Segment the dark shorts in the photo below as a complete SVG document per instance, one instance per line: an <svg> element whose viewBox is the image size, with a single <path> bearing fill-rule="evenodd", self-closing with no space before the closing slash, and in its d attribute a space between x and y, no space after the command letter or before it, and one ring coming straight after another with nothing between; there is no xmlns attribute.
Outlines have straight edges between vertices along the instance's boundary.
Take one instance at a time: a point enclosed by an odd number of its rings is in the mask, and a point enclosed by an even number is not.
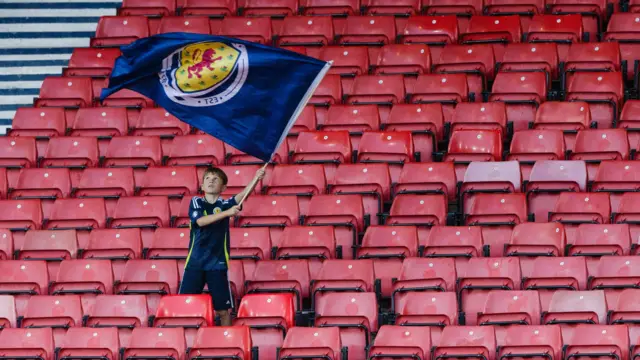
<svg viewBox="0 0 640 360"><path fill-rule="evenodd" d="M228 280L227 270L214 270L210 271L194 270L187 269L184 273L183 279L179 290L179 294L202 294L206 283L212 298L214 309L218 311L233 309L233 302L230 284Z"/></svg>

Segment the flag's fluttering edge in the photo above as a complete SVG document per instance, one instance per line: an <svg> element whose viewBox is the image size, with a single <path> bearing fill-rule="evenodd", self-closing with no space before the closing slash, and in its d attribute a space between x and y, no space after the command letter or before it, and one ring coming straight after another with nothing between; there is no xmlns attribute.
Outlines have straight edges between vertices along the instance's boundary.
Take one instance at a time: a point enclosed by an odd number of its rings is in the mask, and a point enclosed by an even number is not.
<svg viewBox="0 0 640 360"><path fill-rule="evenodd" d="M286 136L299 114L330 67L329 63L289 51L232 38L188 33L167 33L138 40L122 48L122 54L116 61L109 80L109 86L101 92L101 101L118 90L126 88L146 96L179 119L227 143L235 148L264 161L268 161Z"/></svg>

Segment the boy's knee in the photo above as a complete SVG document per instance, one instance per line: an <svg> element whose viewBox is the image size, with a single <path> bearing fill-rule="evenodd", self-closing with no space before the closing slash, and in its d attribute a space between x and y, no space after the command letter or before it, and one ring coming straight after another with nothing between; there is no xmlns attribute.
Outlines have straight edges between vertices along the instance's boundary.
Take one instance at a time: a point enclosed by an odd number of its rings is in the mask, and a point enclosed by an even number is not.
<svg viewBox="0 0 640 360"><path fill-rule="evenodd" d="M217 310L216 312L219 316L223 317L224 316L229 316L229 311L227 310Z"/></svg>

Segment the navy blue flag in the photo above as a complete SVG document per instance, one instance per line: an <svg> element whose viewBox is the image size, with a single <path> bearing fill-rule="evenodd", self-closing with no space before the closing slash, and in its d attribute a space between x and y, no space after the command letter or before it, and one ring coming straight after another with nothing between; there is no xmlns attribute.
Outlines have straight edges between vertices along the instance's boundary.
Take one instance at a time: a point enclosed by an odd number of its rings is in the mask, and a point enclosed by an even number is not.
<svg viewBox="0 0 640 360"><path fill-rule="evenodd" d="M147 96L179 119L225 142L239 150L267 162L276 151L318 85L330 67L330 63L322 61L290 51L226 37L187 33L167 33L138 40L121 48L122 54L116 61L109 80L109 87L102 90L100 101L119 90L126 88Z"/></svg>

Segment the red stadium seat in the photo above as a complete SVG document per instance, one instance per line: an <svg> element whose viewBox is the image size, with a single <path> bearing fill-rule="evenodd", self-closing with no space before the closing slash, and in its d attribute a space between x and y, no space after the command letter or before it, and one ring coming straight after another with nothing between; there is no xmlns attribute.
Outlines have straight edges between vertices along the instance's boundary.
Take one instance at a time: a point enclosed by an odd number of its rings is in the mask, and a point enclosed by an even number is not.
<svg viewBox="0 0 640 360"><path fill-rule="evenodd" d="M117 329L111 328L98 329L76 328L70 328L62 339L62 344L57 344L56 351L60 359L75 358L89 358L96 357L107 360L119 360L120 343Z"/></svg>
<svg viewBox="0 0 640 360"><path fill-rule="evenodd" d="M459 29L457 18L451 14L444 14L444 16L410 16L403 28L399 29L400 43L407 44L425 44L430 46L431 56L437 62L442 48L452 44L458 44Z"/></svg>
<svg viewBox="0 0 640 360"><path fill-rule="evenodd" d="M165 328L185 328L186 343L189 348L193 345L195 339L197 328L215 326L215 315L211 295L179 295L165 296L161 299L152 324L154 327Z"/></svg>
<svg viewBox="0 0 640 360"><path fill-rule="evenodd" d="M50 137L61 136L65 135L67 127L67 122L65 116L65 110L62 108L18 108L13 119L11 129L7 130L7 135L14 137L36 137L39 153L43 154L46 149L46 146Z"/></svg>
<svg viewBox="0 0 640 360"><path fill-rule="evenodd" d="M540 72L501 72L496 75L488 101L506 102L507 120L513 124L513 130L517 132L528 128L528 124L534 121L537 108L547 100L548 85L544 74Z"/></svg>
<svg viewBox="0 0 640 360"><path fill-rule="evenodd" d="M343 92L341 84L341 79L339 75L332 75L330 74L325 76L316 89L308 104L316 106L328 107L333 104L342 102Z"/></svg>
<svg viewBox="0 0 640 360"><path fill-rule="evenodd" d="M187 355L189 359L195 359L203 357L226 357L235 358L239 360L250 360L254 351L252 344L250 329L245 326L233 326L231 327L205 327L198 329L193 346L188 349Z"/></svg>
<svg viewBox="0 0 640 360"><path fill-rule="evenodd" d="M567 150L573 150L577 132L597 125L597 123L591 121L591 115L589 105L585 102L578 101L572 102L549 101L541 104L537 111L533 125L533 129L558 130L562 130L564 134L565 145Z"/></svg>
<svg viewBox="0 0 640 360"><path fill-rule="evenodd" d="M229 166L216 166L220 169L225 172L228 178L228 182L224 191L220 195L224 197L234 196L244 190L244 189L254 178L257 171L261 166L259 165L233 165ZM262 192L263 186L267 184L271 177L272 173L270 173L261 180L259 180L252 194L259 194ZM198 189L200 189L202 184L202 176L206 168L204 167L196 167L197 173Z"/></svg>
<svg viewBox="0 0 640 360"><path fill-rule="evenodd" d="M484 307L481 313L478 314L477 324L482 326L491 325L503 326L514 325L540 325L541 311L540 299L537 291L511 291L493 290L488 293Z"/></svg>
<svg viewBox="0 0 640 360"><path fill-rule="evenodd" d="M519 356L531 356L537 354L544 353L552 357L552 359L561 359L563 346L561 329L559 325L548 325L544 326L520 326L496 327L496 332L500 331L501 336L497 339L499 348L497 358L510 354L516 354Z"/></svg>
<svg viewBox="0 0 640 360"><path fill-rule="evenodd" d="M133 294L138 295L142 294L146 295L149 312L155 315L161 296L177 294L178 288L178 270L176 262L172 260L137 260L133 259L128 261L123 272L121 279L114 285L114 293L117 295L129 295Z"/></svg>
<svg viewBox="0 0 640 360"><path fill-rule="evenodd" d="M143 246L147 248L150 244L150 235L157 227L170 227L170 211L168 198L163 196L141 196L137 197L120 197L117 203L110 224L111 228L125 229L126 228L142 228L142 234Z"/></svg>
<svg viewBox="0 0 640 360"><path fill-rule="evenodd" d="M396 36L396 28L394 18L390 16L378 16L374 18L367 16L349 16L344 22L344 26L341 30L336 28L336 45L350 45L381 46L394 43Z"/></svg>
<svg viewBox="0 0 640 360"><path fill-rule="evenodd" d="M101 295L96 297L95 306L86 314L86 319L85 326L91 328L112 327L118 329L120 344L123 347L127 347L130 340L132 329L139 327L146 327L148 322L148 311L146 299L144 295Z"/></svg>
<svg viewBox="0 0 640 360"><path fill-rule="evenodd" d="M121 360L133 360L141 357L148 358L162 358L178 360L185 360L185 356L187 347L183 328L145 328L137 327L133 329L129 344L122 353Z"/></svg>
<svg viewBox="0 0 640 360"><path fill-rule="evenodd" d="M153 107L154 105L153 101L149 98L135 91L126 88L118 91L101 101L98 105L101 107L126 107L131 117L136 117L141 108ZM100 86L94 82L94 96L102 90L100 89L107 87L107 82ZM96 103L99 101L96 97Z"/></svg>
<svg viewBox="0 0 640 360"><path fill-rule="evenodd" d="M114 137L110 142L107 148L103 164L103 167L131 167L135 169L145 169L149 167L158 166L162 165L162 150L160 138L151 136L122 136L120 137Z"/></svg>
<svg viewBox="0 0 640 360"><path fill-rule="evenodd" d="M463 180L468 164L474 161L502 161L502 137L501 132L497 131L483 130L459 130L454 132L451 136L447 153L444 157L443 161L448 162L453 162L455 167L456 177L459 180Z"/></svg>
<svg viewBox="0 0 640 360"><path fill-rule="evenodd" d="M330 17L292 16L294 17L285 17L283 21L279 32L276 39L276 45L280 47L295 46L323 46L332 44L334 37L334 30L332 21ZM251 1L259 1L257 0L248 0Z"/></svg>
<svg viewBox="0 0 640 360"><path fill-rule="evenodd" d="M346 257L346 250L352 248L355 257L355 250L354 246L357 245L358 235L363 232L368 225L371 214L365 214L361 195L319 195L313 197L309 204L309 209L308 213L303 220L303 225L312 226L330 225L335 226L336 246L342 246L344 256Z"/></svg>
<svg viewBox="0 0 640 360"><path fill-rule="evenodd" d="M409 76L413 77L431 72L432 58L430 54L430 49L427 45L417 44L413 46L407 46L403 44L391 44L383 46L378 54L377 58L370 60L372 65L374 74L403 74L406 82Z"/></svg>
<svg viewBox="0 0 640 360"><path fill-rule="evenodd" d="M483 129L500 131L503 135L507 135L508 126L506 108L505 103L495 102L490 103L462 103L457 106L452 119L450 126L451 131L464 130L481 130ZM512 133L511 125L509 125L509 132Z"/></svg>
<svg viewBox="0 0 640 360"><path fill-rule="evenodd" d="M619 292L619 296L615 298L615 301L611 301L605 289L605 292L607 303L610 311L608 323L614 325L622 325L627 324L632 329L638 329L634 324L637 320L638 316L637 299L637 289L627 288ZM633 261L632 258L626 257L625 262L629 263ZM610 259L602 259L607 261ZM627 269L622 268L623 271Z"/></svg>
<svg viewBox="0 0 640 360"><path fill-rule="evenodd" d="M449 226L433 226L425 243L420 244L422 251L422 256L432 258L444 257L463 258L468 258L486 255L483 238L481 228L477 227Z"/></svg>
<svg viewBox="0 0 640 360"><path fill-rule="evenodd" d="M56 199L69 197L71 190L71 183L69 173L69 169L63 168L53 168L49 169L23 169L20 174L17 182L8 195L8 198L20 200L21 199L40 199L43 209L43 214L48 217L51 206Z"/></svg>
<svg viewBox="0 0 640 360"><path fill-rule="evenodd" d="M460 37L461 44L492 44L495 52L497 59L501 59L503 54L508 43L520 43L522 36L522 31L521 22L519 16L511 15L506 15L499 18L492 16L473 16L469 22L468 27Z"/></svg>
<svg viewBox="0 0 640 360"><path fill-rule="evenodd" d="M562 326L562 335L566 350L566 356L597 356L601 351L605 351L610 354L623 360L629 359L629 349L634 347L630 345L629 335L630 331L626 326L609 326L602 322L598 325L592 325L593 323L589 321L589 325L580 324L569 326ZM601 306L600 299L588 299L592 294L585 294L585 298L579 306L581 309L585 305L589 306L585 311L593 311L595 306Z"/></svg>
<svg viewBox="0 0 640 360"><path fill-rule="evenodd" d="M294 326L295 315L293 295L289 294L253 294L243 297L238 312L237 316L233 323L235 325L245 325L250 327L253 345L259 348L260 358L272 359L276 359L277 348L281 348L285 337L288 330Z"/></svg>
<svg viewBox="0 0 640 360"><path fill-rule="evenodd" d="M496 339L494 327L484 326L447 326L443 329L439 344L433 351L433 356L439 357L444 355L456 358L475 357L489 359L493 359L496 351Z"/></svg>
<svg viewBox="0 0 640 360"><path fill-rule="evenodd" d="M83 171L79 181L73 189L73 196L77 198L104 198L108 216L112 215L118 198L122 196L133 196L135 191L134 174L132 168L111 168L107 169L101 168L88 168Z"/></svg>
<svg viewBox="0 0 640 360"><path fill-rule="evenodd" d="M84 312L88 312L94 305L96 296L104 294L108 295L112 294L114 279L113 273L110 261L106 260L64 260L60 264L56 280L50 284L50 295L68 295L70 294L81 295Z"/></svg>
<svg viewBox="0 0 640 360"><path fill-rule="evenodd" d="M199 188L196 170L194 167L188 167L178 166L176 167L152 167L145 171L140 181L136 183L139 196L168 196L172 212L170 213L175 213L179 208L181 200L185 197L189 197L198 193Z"/></svg>
<svg viewBox="0 0 640 360"><path fill-rule="evenodd" d="M304 0L299 2L301 7L299 11L303 15L329 15L336 16L354 15L360 13L360 1L356 0L341 0L329 2L321 0Z"/></svg>
<svg viewBox="0 0 640 360"><path fill-rule="evenodd" d="M581 256L586 257L590 275L595 272L599 259L603 256L612 255L621 256L630 255L632 243L628 224L582 224L578 226L576 236L573 242L566 244L570 246L567 251L567 256Z"/></svg>
<svg viewBox="0 0 640 360"><path fill-rule="evenodd" d="M537 71L545 73L548 84L553 79L558 78L558 69L559 63L557 47L555 43L513 43L507 45L501 61L499 58L498 72L505 72ZM520 20L523 22L527 19L521 16ZM516 6L527 6L525 5L512 4ZM527 30L527 26L523 26L523 30Z"/></svg>
<svg viewBox="0 0 640 360"><path fill-rule="evenodd" d="M85 247L79 246L82 251L80 255L82 259L103 259L110 260L112 266L114 279L120 279L127 261L131 259L137 259L141 258L142 250L142 243L140 229L95 229L90 232L88 242Z"/></svg>
<svg viewBox="0 0 640 360"><path fill-rule="evenodd" d="M371 340L371 332L378 332L377 301L375 293L357 293L348 292L344 293L330 293L317 300L315 306L316 317L315 320L315 326L324 327L329 327L334 326L339 327L343 346L348 347L349 359L355 360L364 358L364 349L369 347Z"/></svg>
<svg viewBox="0 0 640 360"><path fill-rule="evenodd" d="M232 37L267 45L272 44L272 23L270 18L254 18L232 17L227 16L219 23L221 24L220 35ZM210 6L210 3L206 5Z"/></svg>
<svg viewBox="0 0 640 360"><path fill-rule="evenodd" d="M159 34L176 32L180 32L202 34L211 34L211 28L209 24L209 18L202 16L190 16L187 18L180 16L164 16L160 21L156 33Z"/></svg>
<svg viewBox="0 0 640 360"><path fill-rule="evenodd" d="M236 219L236 225L239 227L269 227L271 231L271 237L274 245L277 245L279 236L285 226L297 225L299 222L300 213L297 199L291 196L278 197L268 196L250 196L243 205L247 205L244 210Z"/></svg>
<svg viewBox="0 0 640 360"><path fill-rule="evenodd" d="M553 295L549 304L547 312L543 315L542 320L543 324L601 324L603 325L607 323L607 315L608 309L605 296L604 291L600 290L582 291L576 291L558 290ZM592 344L593 337L590 337L588 345ZM565 339L565 344L570 343Z"/></svg>
<svg viewBox="0 0 640 360"><path fill-rule="evenodd" d="M17 317L15 300L13 296L9 295L0 295L0 303L2 306L0 309L0 328L4 329L17 327Z"/></svg>
<svg viewBox="0 0 640 360"><path fill-rule="evenodd" d="M279 246L274 247L275 253L275 259L281 260L296 259L308 259L310 275L312 277L319 272L323 261L330 259L341 258L343 249L336 246L336 241L333 226L320 226L313 228L302 226L292 226L285 228L279 240Z"/></svg>
<svg viewBox="0 0 640 360"><path fill-rule="evenodd" d="M640 197L634 193L636 192L629 192L622 196L617 209L612 208L613 214L611 222L615 224L630 224L631 237L633 241L640 238L640 229L638 226L640 223L636 214L638 213L637 206L637 202Z"/></svg>
<svg viewBox="0 0 640 360"><path fill-rule="evenodd" d="M583 42L583 28L581 15L577 14L569 14L567 15L534 15L525 34L526 41L530 43L543 43L554 42L558 44L558 54L560 59L565 59L569 48L568 44Z"/></svg>
<svg viewBox="0 0 640 360"><path fill-rule="evenodd" d="M376 226L379 222L379 217L382 213L384 208L384 204L389 203L391 196L390 192L391 182L389 168L387 164L363 164L342 164L337 168L333 182L329 186L329 193L334 194L357 194L362 196L365 214L370 214L371 224Z"/></svg>
<svg viewBox="0 0 640 360"><path fill-rule="evenodd" d="M334 292L348 291L359 292L375 292L379 293L380 280L375 277L373 260L363 259L355 261L350 259L339 260L329 259L323 262L319 272L312 278L311 292L312 308L317 299L329 293Z"/></svg>
<svg viewBox="0 0 640 360"><path fill-rule="evenodd" d="M43 217L41 206L41 201L36 199L29 199L25 200L6 200L0 201L0 228L12 230L14 239L14 247L20 250L26 232L33 229L37 230L41 228Z"/></svg>
<svg viewBox="0 0 640 360"><path fill-rule="evenodd" d="M370 0L367 2L363 3L364 7L364 12L369 15L385 15L408 16L418 14L421 9L418 0Z"/></svg>
<svg viewBox="0 0 640 360"><path fill-rule="evenodd" d="M419 242L424 244L429 235L431 228L438 225L445 225L447 221L447 202L446 197L438 194L429 194L421 195L405 194L407 195L396 196L391 207L389 214L384 223L385 225L404 226L417 226Z"/></svg>
<svg viewBox="0 0 640 360"><path fill-rule="evenodd" d="M75 230L54 231L46 230L32 230L25 233L24 242L15 257L20 260L43 260L47 261L49 276L51 280L55 279L61 261L76 258L78 250L78 242Z"/></svg>
<svg viewBox="0 0 640 360"><path fill-rule="evenodd" d="M160 108L145 108L140 111L138 120L130 134L134 136L158 136L161 138L164 152L169 153L171 146L171 142L176 136L189 134L191 130L190 126L164 110Z"/></svg>
<svg viewBox="0 0 640 360"><path fill-rule="evenodd" d="M613 42L600 42L598 43L577 43L571 44L567 57L563 60L564 64L564 71L565 81L570 81L570 79L576 72L587 71L620 72L621 68L621 63L619 45Z"/></svg>
<svg viewBox="0 0 640 360"><path fill-rule="evenodd" d="M138 39L147 37L150 35L148 19L143 16L102 16L98 22L95 35L90 42L90 47L118 47L123 45L127 45Z"/></svg>
<svg viewBox="0 0 640 360"><path fill-rule="evenodd" d="M105 77L109 76L113 67L115 61L121 54L120 49L114 48L109 49L91 48L75 48L72 53L66 68L63 68L63 76L80 76L101 77Z"/></svg>
<svg viewBox="0 0 640 360"><path fill-rule="evenodd" d="M399 177L403 164L415 161L427 161L431 160L431 154L416 153L411 133L406 131L389 131L375 132L371 131L363 134L358 152L358 163L388 163L392 182L396 182Z"/></svg>
<svg viewBox="0 0 640 360"><path fill-rule="evenodd" d="M147 249L146 258L151 259L161 259L178 260L178 266L183 268L189 252L189 231L184 228L159 228L154 233L150 244Z"/></svg>
<svg viewBox="0 0 640 360"><path fill-rule="evenodd" d="M279 0L275 1L267 0L247 0L245 6L238 9L240 13L245 16L269 16L275 18L280 18L289 15L295 15L297 12L299 4L299 0Z"/></svg>
<svg viewBox="0 0 640 360"><path fill-rule="evenodd" d="M110 140L115 136L123 136L128 134L129 128L129 121L126 108L86 108L78 110L75 117L70 124L71 129L69 135L72 136L97 136L100 156L104 156Z"/></svg>
<svg viewBox="0 0 640 360"><path fill-rule="evenodd" d="M627 100L624 104L620 115L618 120L617 127L626 129L628 136L631 149L637 149L639 144L640 134L640 127L637 122L640 121L640 101L636 100Z"/></svg>
<svg viewBox="0 0 640 360"><path fill-rule="evenodd" d="M71 327L81 327L83 314L80 297L76 295L56 296L40 295L42 296L32 296L28 301L25 313L21 323L21 328L34 328L49 327L53 328L53 335L56 344L61 344L67 329Z"/></svg>
<svg viewBox="0 0 640 360"><path fill-rule="evenodd" d="M626 131L623 129L589 129L578 132L574 149L570 156L570 160L582 160L587 163L588 177L589 182L595 180L596 174L601 161L606 160L629 160L630 153L630 149Z"/></svg>
<svg viewBox="0 0 640 360"><path fill-rule="evenodd" d="M511 235L510 241L505 247L504 256L516 256L520 258L521 266L524 272L528 270L532 261L539 256L563 256L566 248L566 235L564 230L564 226L560 223L522 223L515 226Z"/></svg>
<svg viewBox="0 0 640 360"><path fill-rule="evenodd" d="M442 106L445 123L450 122L453 116L455 106L459 103L475 100L475 94L469 92L465 74L425 74L418 77L412 89L408 87L407 91L410 95L409 99L411 103L418 103L422 104L435 103L440 103Z"/></svg>
<svg viewBox="0 0 640 360"><path fill-rule="evenodd" d="M0 260L9 260L13 259L14 249L14 244L13 235L11 231L7 229L0 229L0 238L2 239L0 242Z"/></svg>
<svg viewBox="0 0 640 360"><path fill-rule="evenodd" d="M34 107L61 107L73 109L90 107L92 106L93 96L90 78L79 77L47 76L43 81L38 98L34 102ZM71 116L73 113L69 113Z"/></svg>
<svg viewBox="0 0 640 360"><path fill-rule="evenodd" d="M431 346L431 331L428 329L415 327L410 330L400 326L385 325L381 327L369 352L370 356L380 357L393 356L402 356L411 353L413 358L417 360L425 360L429 358Z"/></svg>
<svg viewBox="0 0 640 360"><path fill-rule="evenodd" d="M521 188L522 178L519 165L517 161L507 161L503 162L473 162L469 164L465 173L463 181L459 188L460 202L463 214L468 213L472 207L476 194L481 193L517 193L521 192Z"/></svg>
<svg viewBox="0 0 640 360"><path fill-rule="evenodd" d="M125 16L132 16L141 15L159 17L176 14L176 2L169 0L155 0L151 1L135 0L124 0L122 6L118 11L118 15Z"/></svg>
<svg viewBox="0 0 640 360"><path fill-rule="evenodd" d="M586 290L588 276L586 263L586 259L582 257L538 257L531 262L529 266L522 267L522 273L523 279L522 288L525 290L536 290L539 292L542 309L544 311L548 311L550 302L554 293L561 290Z"/></svg>
<svg viewBox="0 0 640 360"><path fill-rule="evenodd" d="M272 244L269 229L264 227L257 227L253 228L230 228L230 236L233 240L230 249L230 259L242 260L242 262L245 272L249 276L253 275L256 264L259 260L270 260L272 257Z"/></svg>
<svg viewBox="0 0 640 360"><path fill-rule="evenodd" d="M284 292L294 294L295 308L297 311L302 309L302 301L309 298L309 292L310 274L307 260L294 259L292 260L264 260L257 262L256 268L252 276L247 281L245 290L247 294L258 293L280 293Z"/></svg>
<svg viewBox="0 0 640 360"><path fill-rule="evenodd" d="M597 123L598 129L605 129L615 127L624 99L624 91L622 75L618 72L577 72L567 81L566 90L566 101L583 101L589 103L592 120Z"/></svg>
<svg viewBox="0 0 640 360"><path fill-rule="evenodd" d="M2 283L0 283L0 295L13 295L15 302L15 306L16 316L24 315L27 303L29 298L34 295L44 295L48 294L49 275L48 276L47 263L44 261L30 260L6 260L0 262L0 271L4 274Z"/></svg>
<svg viewBox="0 0 640 360"><path fill-rule="evenodd" d="M333 61L333 64L329 70L328 74L340 75L343 88L349 88L353 82L353 79L356 75L367 74L369 67L369 53L367 47L353 47L346 49L341 46L326 46L319 49L314 49L316 54L312 56L325 61ZM309 49L307 52L310 57L313 53L313 50Z"/></svg>
<svg viewBox="0 0 640 360"><path fill-rule="evenodd" d="M437 62L433 69L434 73L466 73L470 93L474 93L477 100L483 92L488 90L488 82L493 80L495 76L495 64L496 62L493 49L490 45L478 44L480 45L451 45L447 46L443 49Z"/></svg>
<svg viewBox="0 0 640 360"><path fill-rule="evenodd" d="M518 258L470 258L458 275L458 288L460 308L467 324L475 324L477 321L477 313L482 311L489 291L494 290L515 290L520 289L521 277L520 263ZM440 340L447 339L446 330L450 327L445 327Z"/></svg>
<svg viewBox="0 0 640 360"><path fill-rule="evenodd" d="M104 200L99 198L93 199L73 199L60 199L56 200L51 208L47 221L43 225L43 229L56 230L66 230L71 229L76 230L78 237L78 246L81 248L86 248L88 241L89 232L94 229L103 228L106 226L106 221L107 217Z"/></svg>
<svg viewBox="0 0 640 360"><path fill-rule="evenodd" d="M14 186L17 181L21 168L37 167L38 157L35 138L11 137L0 138L0 167L6 169L7 173L8 186Z"/></svg>
<svg viewBox="0 0 640 360"><path fill-rule="evenodd" d="M56 359L53 332L51 328L31 328L29 329L9 329L3 330L0 334L0 353L7 358L15 358L51 360Z"/></svg>
<svg viewBox="0 0 640 360"><path fill-rule="evenodd" d="M99 154L97 138L89 137L75 137L68 136L62 137L51 138L46 151L40 162L40 167L49 168L59 167L71 169L71 179L72 185L76 183L81 174L80 170L90 167L97 167L99 163Z"/></svg>
<svg viewBox="0 0 640 360"><path fill-rule="evenodd" d="M171 149L168 155L167 166L183 165L202 166L206 166L211 165L215 166L224 164L225 160L225 155L224 144L219 140L209 135L188 135L176 137L173 141Z"/></svg>
<svg viewBox="0 0 640 360"><path fill-rule="evenodd" d="M316 131L314 132L303 132L299 133L298 138L292 159L292 163L297 164L324 164L326 180L330 183L334 177L335 169L340 163L352 163L352 148L348 131Z"/></svg>
<svg viewBox="0 0 640 360"><path fill-rule="evenodd" d="M442 104L435 103L429 104L398 104L394 105L390 112L386 121L383 125L385 130L390 131L411 131L415 150L428 157L434 152L438 150L437 142L443 139L444 117L443 108ZM427 158L420 157L422 161L426 161Z"/></svg>
<svg viewBox="0 0 640 360"><path fill-rule="evenodd" d="M398 103L403 103L405 99L405 87L402 75L361 75L356 78L349 92L345 90L345 103L355 105L364 105L373 104L381 107L381 120L384 121L387 117L389 108Z"/></svg>
<svg viewBox="0 0 640 360"><path fill-rule="evenodd" d="M565 157L565 142L563 137L563 133L559 130L525 130L514 133L510 147L509 153L505 160L519 160L523 181L530 179L530 174L536 161L543 160L563 160Z"/></svg>
<svg viewBox="0 0 640 360"><path fill-rule="evenodd" d="M567 243L572 245L575 241L576 231L579 224L587 223L598 224L606 224L610 223L611 211L610 202L608 193L575 193L563 192L557 199L554 209L549 213L548 217L549 221L559 222L565 224L565 229L567 236Z"/></svg>
<svg viewBox="0 0 640 360"><path fill-rule="evenodd" d="M617 12L611 15L606 31L603 35L603 41L612 42L618 42L620 47L620 52L622 61L626 62L626 79L635 79L636 73L636 69L635 65L638 61L638 49L637 45L638 33L636 25L637 14L631 13Z"/></svg>
<svg viewBox="0 0 640 360"><path fill-rule="evenodd" d="M370 131L376 131L380 129L380 117L377 106L373 105L334 105L329 108L324 123L317 126L321 129L327 131L338 130L336 131L345 130L350 132L352 146L354 150L358 150L358 145L363 132Z"/></svg>
<svg viewBox="0 0 640 360"><path fill-rule="evenodd" d="M265 188L265 195L290 195L297 196L300 212L304 216L307 212L308 204L312 196L325 193L327 184L326 183L324 170L322 165L283 165L275 167L270 177L270 182Z"/></svg>
<svg viewBox="0 0 640 360"><path fill-rule="evenodd" d="M585 162L581 161L569 161L539 160L534 165L530 175L529 181L526 185L527 198L530 212L534 215L536 222L547 222L549 218L549 212L553 211L555 205L559 196L559 192L566 191L587 191L587 170Z"/></svg>
<svg viewBox="0 0 640 360"><path fill-rule="evenodd" d="M458 325L459 316L458 311L458 305L455 292L449 292L429 291L425 292L417 291L408 293L405 297L396 302L395 308L395 325L406 327L406 329L429 329L431 333L431 341L434 346L440 343L441 334L443 329L451 325Z"/></svg>
<svg viewBox="0 0 640 360"><path fill-rule="evenodd" d="M591 191L598 192L607 192L610 194L611 208L614 213L618 208L623 195L627 192L633 192L640 180L640 167L635 166L634 161L603 160L600 164L591 187Z"/></svg>
<svg viewBox="0 0 640 360"><path fill-rule="evenodd" d="M302 358L312 358L317 357L332 360L347 359L347 347L342 347L340 335L340 329L335 327L321 328L293 327L288 331L279 353L279 359L297 358L299 356Z"/></svg>
<svg viewBox="0 0 640 360"><path fill-rule="evenodd" d="M212 18L221 17L226 17L234 15L237 13L237 2L233 0L184 0L184 5L181 14L186 16L197 15L205 15Z"/></svg>
<svg viewBox="0 0 640 360"><path fill-rule="evenodd" d="M393 191L394 197L401 194L423 194L427 193L443 194L448 200L448 202L453 203L457 202L457 184L454 164L450 162L444 163L409 163L404 165L398 181L393 187Z"/></svg>
<svg viewBox="0 0 640 360"><path fill-rule="evenodd" d="M524 193L496 194L486 194L480 193L475 196L475 200L470 208L469 213L465 214L463 225L482 226L484 244L489 247L491 256L502 256L504 251L505 245L509 243L514 226L528 221L528 215L526 197Z"/></svg>
<svg viewBox="0 0 640 360"><path fill-rule="evenodd" d="M392 292L392 279L398 277L401 271L404 259L418 256L418 235L416 226L401 226L397 227L389 226L370 226L366 230L361 243L356 249L356 259L373 259L374 263L375 272L381 281L382 290L382 294L385 298L391 296Z"/></svg>
<svg viewBox="0 0 640 360"><path fill-rule="evenodd" d="M455 292L456 282L457 279L455 262L453 258L408 258L403 261L402 269L399 275L396 279L392 279L393 285L393 290L391 298L392 308L399 314L402 307L408 305L412 300L408 298L413 294L426 292L430 294L435 292L444 294L448 293ZM453 297L453 302L456 303L455 293ZM396 324L401 323L400 319L397 319ZM452 307L457 311L457 304ZM420 299L420 297L413 297L412 299Z"/></svg>

